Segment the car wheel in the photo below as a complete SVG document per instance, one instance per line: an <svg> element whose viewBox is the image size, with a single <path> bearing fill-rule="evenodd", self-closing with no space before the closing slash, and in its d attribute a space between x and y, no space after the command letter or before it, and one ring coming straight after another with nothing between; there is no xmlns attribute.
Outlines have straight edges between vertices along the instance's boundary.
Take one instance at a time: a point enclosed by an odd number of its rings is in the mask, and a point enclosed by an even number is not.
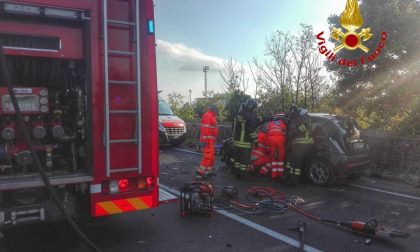
<svg viewBox="0 0 420 252"><path fill-rule="evenodd" d="M320 186L324 186L332 184L335 182L335 174L332 166L327 160L320 158L314 158L309 164L306 169L308 179L314 184Z"/></svg>

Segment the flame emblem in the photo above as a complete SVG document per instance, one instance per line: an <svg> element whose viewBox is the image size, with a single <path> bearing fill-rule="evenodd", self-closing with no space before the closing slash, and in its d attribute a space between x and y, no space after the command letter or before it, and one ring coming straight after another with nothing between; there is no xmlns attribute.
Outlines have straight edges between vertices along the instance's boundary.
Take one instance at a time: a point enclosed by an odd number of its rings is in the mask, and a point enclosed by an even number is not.
<svg viewBox="0 0 420 252"><path fill-rule="evenodd" d="M344 11L341 15L340 22L342 27L348 31L343 32L341 28L336 28L334 27L331 33L331 37L338 42L342 43L335 47L333 51L337 52L344 48L351 50L361 49L366 53L370 50L362 44L362 41L367 41L373 36L370 28L364 28L359 32L356 31L363 26L364 20L360 13L358 1L356 0L347 0L346 6Z"/></svg>

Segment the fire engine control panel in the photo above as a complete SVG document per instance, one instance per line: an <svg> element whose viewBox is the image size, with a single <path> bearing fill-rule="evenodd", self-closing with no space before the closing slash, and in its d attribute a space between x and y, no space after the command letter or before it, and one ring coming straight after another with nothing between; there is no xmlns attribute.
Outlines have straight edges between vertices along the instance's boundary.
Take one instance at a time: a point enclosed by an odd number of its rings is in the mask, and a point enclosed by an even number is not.
<svg viewBox="0 0 420 252"><path fill-rule="evenodd" d="M22 114L45 114L49 112L48 89L43 87L27 88L21 87L19 88L14 88L19 107ZM1 87L0 90L1 104L0 115L9 114L15 114L15 109L14 109L8 89L4 87Z"/></svg>
<svg viewBox="0 0 420 252"><path fill-rule="evenodd" d="M68 171L77 171L82 164L86 154L85 135L85 95L81 86L76 84L73 79L72 83L56 86L34 86L26 87L19 85L15 85L14 91L25 123L25 127L33 141L35 150L38 154L44 167L51 170ZM0 86L0 176L10 174L23 174L36 171L35 165L17 118L8 88Z"/></svg>

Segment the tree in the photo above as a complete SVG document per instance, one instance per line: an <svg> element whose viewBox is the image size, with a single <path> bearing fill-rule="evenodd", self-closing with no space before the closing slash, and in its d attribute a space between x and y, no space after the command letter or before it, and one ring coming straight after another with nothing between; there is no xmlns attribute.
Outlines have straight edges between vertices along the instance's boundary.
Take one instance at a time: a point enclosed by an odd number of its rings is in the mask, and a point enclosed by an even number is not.
<svg viewBox="0 0 420 252"><path fill-rule="evenodd" d="M245 78L245 70L242 64L238 66L236 61L231 57L230 56L229 60L223 62L223 66L219 68L219 75L222 81L222 88L226 90L227 93L232 94L234 93L234 91L242 89L243 93L244 91L245 93L248 88L248 86L249 80Z"/></svg>
<svg viewBox="0 0 420 252"><path fill-rule="evenodd" d="M183 107L184 103L184 98L186 97L177 92L172 92L167 95L168 97L168 103L171 108L175 114L178 114L179 110Z"/></svg>
<svg viewBox="0 0 420 252"><path fill-rule="evenodd" d="M246 101L247 100L251 98L252 97L239 90L235 90L230 96L229 100L227 102L225 107L226 113L226 120L230 121L234 121L233 120L240 108L241 104L245 103Z"/></svg>
<svg viewBox="0 0 420 252"><path fill-rule="evenodd" d="M408 134L420 134L420 126L413 126L412 122L417 120L418 98L420 94L419 82L420 64L418 57L420 50L419 42L420 36L420 2L416 0L391 0L387 1L375 0L363 0L359 6L364 20L364 27L371 27L374 37L363 43L369 50L367 54L360 50L352 51L341 50L337 57L349 59L364 57L368 59L375 51L381 38L382 32L386 32L385 47L373 61L357 67L343 67L336 64L327 64L328 70L333 72L337 79L337 92L336 103L343 112L349 114L358 119L360 123L367 127L380 129L401 130ZM331 27L340 27L339 16L330 16L329 21Z"/></svg>
<svg viewBox="0 0 420 252"><path fill-rule="evenodd" d="M325 90L328 83L321 71L322 62L315 48L316 44L314 32L311 26L302 24L298 36L292 35L288 32L277 31L270 36L266 42L266 58L263 64L254 59L255 70L251 71L258 88L262 91L259 98L264 110L276 112L286 111L292 103L305 107L315 110L318 105L319 100Z"/></svg>
<svg viewBox="0 0 420 252"><path fill-rule="evenodd" d="M227 115L226 109L225 109L227 101L229 100L230 94L226 93L216 93L212 92L210 96L207 99L203 98L197 98L193 103L193 108L195 116L197 119L201 118L211 104L213 104L217 105L219 111L218 116L218 120L223 121L226 119Z"/></svg>
<svg viewBox="0 0 420 252"><path fill-rule="evenodd" d="M178 111L177 115L185 121L193 121L194 119L194 110L192 106L188 103L185 103Z"/></svg>

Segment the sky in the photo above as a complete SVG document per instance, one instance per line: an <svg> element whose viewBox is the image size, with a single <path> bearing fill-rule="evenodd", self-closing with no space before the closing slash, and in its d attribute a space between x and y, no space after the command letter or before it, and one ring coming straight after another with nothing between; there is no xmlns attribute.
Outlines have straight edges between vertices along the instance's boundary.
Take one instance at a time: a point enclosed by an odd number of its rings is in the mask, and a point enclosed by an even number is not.
<svg viewBox="0 0 420 252"><path fill-rule="evenodd" d="M208 83L208 89L217 92L222 92L221 81L218 71L225 61L231 57L248 69L248 64L254 57L263 58L266 38L277 30L294 33L298 32L301 23L313 25L315 34L325 30L326 37L329 33L327 19L331 14L340 14L345 8L346 0L303 0L297 1L275 0L155 0L155 17L157 52L158 89L163 91L164 98L170 92L178 92L185 96L185 101L189 101L189 92L191 88L192 100L203 95L204 87L204 74L202 70L204 66L209 66L210 70L207 75ZM250 81L250 87L246 93L253 94L252 76L248 70L246 76Z"/></svg>

